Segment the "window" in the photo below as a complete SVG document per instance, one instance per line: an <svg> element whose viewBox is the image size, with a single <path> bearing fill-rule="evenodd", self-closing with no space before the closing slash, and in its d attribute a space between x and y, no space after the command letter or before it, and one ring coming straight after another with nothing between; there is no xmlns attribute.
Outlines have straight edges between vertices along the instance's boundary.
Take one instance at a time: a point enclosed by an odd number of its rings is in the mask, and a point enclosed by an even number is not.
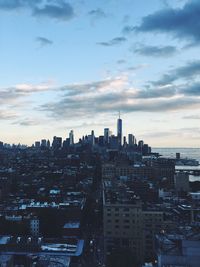
<svg viewBox="0 0 200 267"><path fill-rule="evenodd" d="M129 208L124 208L123 211L129 211Z"/></svg>
<svg viewBox="0 0 200 267"><path fill-rule="evenodd" d="M145 227L146 227L149 228L147 227L151 228L151 224L146 224Z"/></svg>
<svg viewBox="0 0 200 267"><path fill-rule="evenodd" d="M124 247L128 247L129 245L129 240L127 239L123 239L122 242L122 246Z"/></svg>
<svg viewBox="0 0 200 267"><path fill-rule="evenodd" d="M156 228L161 228L161 225L156 225Z"/></svg>

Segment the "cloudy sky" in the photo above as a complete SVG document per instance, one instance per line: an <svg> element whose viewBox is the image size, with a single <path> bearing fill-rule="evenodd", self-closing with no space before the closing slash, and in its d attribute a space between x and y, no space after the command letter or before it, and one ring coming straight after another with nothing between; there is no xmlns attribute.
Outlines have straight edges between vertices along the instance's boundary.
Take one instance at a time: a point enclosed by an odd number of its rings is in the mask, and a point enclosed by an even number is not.
<svg viewBox="0 0 200 267"><path fill-rule="evenodd" d="M154 147L178 146L183 147L200 147L200 0L63 0L0 0L0 139L5 142L31 144L36 140L47 138L51 140L54 135L67 137L70 129L74 129L76 140L84 134L89 134L93 128L96 135L103 134L103 127L108 127L116 134L116 120L120 109L123 122L123 134L133 133L139 139L143 139Z"/></svg>

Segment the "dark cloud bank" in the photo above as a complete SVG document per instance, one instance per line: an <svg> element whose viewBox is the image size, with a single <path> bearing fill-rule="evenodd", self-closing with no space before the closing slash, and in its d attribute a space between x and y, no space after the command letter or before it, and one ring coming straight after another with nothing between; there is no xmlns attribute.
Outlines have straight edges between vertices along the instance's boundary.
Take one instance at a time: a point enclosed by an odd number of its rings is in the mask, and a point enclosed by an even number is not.
<svg viewBox="0 0 200 267"><path fill-rule="evenodd" d="M47 1L41 0L0 0L0 9L6 11L10 11L20 9L29 9L34 17L42 17L53 18L58 20L65 21L70 19L74 17L74 12L73 8L69 3L64 0L58 0L60 1L54 0Z"/></svg>
<svg viewBox="0 0 200 267"><path fill-rule="evenodd" d="M170 33L173 37L186 40L186 41L196 45L200 43L200 30L199 32L200 26L200 0L192 0L194 1L189 1L181 8L173 9L169 7L165 9L160 10L154 13L147 16L143 17L141 24L137 26L128 25L123 28L123 34L129 34L133 32L143 32L166 33Z"/></svg>

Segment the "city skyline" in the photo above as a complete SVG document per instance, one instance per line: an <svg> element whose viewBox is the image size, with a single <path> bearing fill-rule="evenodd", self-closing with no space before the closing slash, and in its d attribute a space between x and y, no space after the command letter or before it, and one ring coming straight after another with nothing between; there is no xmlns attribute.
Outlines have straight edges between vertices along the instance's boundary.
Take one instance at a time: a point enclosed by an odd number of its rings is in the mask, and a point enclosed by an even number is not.
<svg viewBox="0 0 200 267"><path fill-rule="evenodd" d="M74 130L72 129L64 136L53 135L50 139L44 137L40 140L34 140L31 145L33 148L33 146L38 147L49 147L55 143L56 146L59 142L59 147L63 147L66 146L66 141L69 146L73 146L78 143L83 142L83 144L86 138L88 140L85 142L93 146L95 145L95 138L97 138L96 140L97 144L101 143L103 140L103 145L107 146L112 142L112 138L114 138L114 144L115 148L121 148L125 145L133 145L141 142L144 143L144 140L139 139L138 137L138 141L137 138L133 133L128 133L128 135L124 135L123 132L123 121L120 116L120 110L119 112L119 117L117 118L115 130L113 132L113 129L107 128L102 129L103 133L100 134L102 135L95 134L94 130L91 130L90 133L86 133L82 136L74 136ZM30 145L23 143L17 143L19 144L14 143L12 144L0 141L2 145L6 147L17 146L25 147ZM115 138L117 138L117 143L115 143Z"/></svg>
<svg viewBox="0 0 200 267"><path fill-rule="evenodd" d="M199 27L200 3L196 0L174 0L132 1L128 0L122 1L89 1L79 0L75 2L71 1L40 0L34 1L18 0L6 1L0 0L1 30L0 52L1 56L0 73L0 140L6 143L19 143L31 145L35 140L50 139L55 135L64 137L68 136L69 130L74 130L75 141L94 130L95 135L103 135L104 128L109 128L117 136L116 121L120 109L123 122L123 137L130 133L144 140L153 147L199 147L200 98L200 62L197 56L199 52Z"/></svg>

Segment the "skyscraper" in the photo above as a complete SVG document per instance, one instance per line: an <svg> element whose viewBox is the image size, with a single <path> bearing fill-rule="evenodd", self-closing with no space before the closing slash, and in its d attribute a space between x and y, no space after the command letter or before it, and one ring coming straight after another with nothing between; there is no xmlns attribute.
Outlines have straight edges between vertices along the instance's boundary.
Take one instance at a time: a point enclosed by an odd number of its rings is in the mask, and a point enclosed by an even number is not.
<svg viewBox="0 0 200 267"><path fill-rule="evenodd" d="M70 144L70 145L74 145L74 134L72 129L69 134Z"/></svg>
<svg viewBox="0 0 200 267"><path fill-rule="evenodd" d="M50 142L51 141L47 140L47 147L50 148Z"/></svg>
<svg viewBox="0 0 200 267"><path fill-rule="evenodd" d="M53 149L58 149L62 147L62 137L60 137L54 136L53 139L52 145Z"/></svg>
<svg viewBox="0 0 200 267"><path fill-rule="evenodd" d="M42 139L41 142L41 147L46 147L47 146L47 142L46 139Z"/></svg>
<svg viewBox="0 0 200 267"><path fill-rule="evenodd" d="M128 134L128 144L129 146L133 146L135 143L135 138L133 134Z"/></svg>
<svg viewBox="0 0 200 267"><path fill-rule="evenodd" d="M107 144L109 143L110 132L109 128L104 128L104 143Z"/></svg>
<svg viewBox="0 0 200 267"><path fill-rule="evenodd" d="M119 117L117 121L117 134L119 147L123 146L122 145L122 119L120 117L120 111L119 113Z"/></svg>
<svg viewBox="0 0 200 267"><path fill-rule="evenodd" d="M95 144L95 139L94 130L92 130L91 133L91 138L90 142L91 140L91 145L94 146Z"/></svg>

